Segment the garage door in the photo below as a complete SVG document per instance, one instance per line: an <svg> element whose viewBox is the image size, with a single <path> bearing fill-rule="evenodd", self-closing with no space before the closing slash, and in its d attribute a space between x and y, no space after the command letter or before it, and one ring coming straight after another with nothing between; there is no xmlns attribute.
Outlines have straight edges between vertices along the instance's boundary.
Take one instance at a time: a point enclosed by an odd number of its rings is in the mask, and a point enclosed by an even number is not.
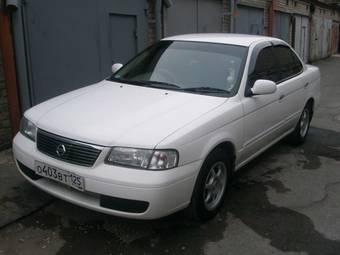
<svg viewBox="0 0 340 255"><path fill-rule="evenodd" d="M311 37L310 41L311 45L310 50L310 59L311 61L327 57L330 55L331 51L331 36L332 20L327 18L315 16L315 14L312 18L311 29Z"/></svg>
<svg viewBox="0 0 340 255"><path fill-rule="evenodd" d="M172 0L172 4L169 8L164 7L163 25L164 23L164 35L167 36L190 33L222 32L222 0Z"/></svg>
<svg viewBox="0 0 340 255"><path fill-rule="evenodd" d="M290 43L290 14L285 13L281 12L275 12L274 21L274 27L273 31L274 37L280 38L288 43Z"/></svg>
<svg viewBox="0 0 340 255"><path fill-rule="evenodd" d="M234 32L236 33L251 34L259 35L263 34L263 30L264 22L263 24L264 16L264 10L260 8L249 7L247 6L238 5L237 8L234 23Z"/></svg>
<svg viewBox="0 0 340 255"><path fill-rule="evenodd" d="M309 46L309 18L304 16L299 15L295 15L295 26L294 41L293 45L295 50L300 56L302 58L304 62L308 62L308 56L309 50L308 52Z"/></svg>
<svg viewBox="0 0 340 255"><path fill-rule="evenodd" d="M64 0L55 1L49 0L26 0L22 6L14 13L13 20L14 36L21 104L24 109L55 96L98 81L109 75L112 63L117 62L124 63L139 51L147 46L147 18L146 14L147 0L74 0L70 1Z"/></svg>

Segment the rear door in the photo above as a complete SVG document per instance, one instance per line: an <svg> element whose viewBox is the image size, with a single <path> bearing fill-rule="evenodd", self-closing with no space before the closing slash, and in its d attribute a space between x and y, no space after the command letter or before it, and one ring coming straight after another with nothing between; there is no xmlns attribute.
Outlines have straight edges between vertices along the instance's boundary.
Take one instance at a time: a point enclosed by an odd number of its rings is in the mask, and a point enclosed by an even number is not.
<svg viewBox="0 0 340 255"><path fill-rule="evenodd" d="M281 44L273 46L273 52L275 56L276 60L277 78L277 83L279 94L279 113L284 121L282 124L284 132L294 127L299 117L304 105L306 96L305 89L309 86L308 82L306 78L303 74L303 66L301 62L293 51L286 45Z"/></svg>

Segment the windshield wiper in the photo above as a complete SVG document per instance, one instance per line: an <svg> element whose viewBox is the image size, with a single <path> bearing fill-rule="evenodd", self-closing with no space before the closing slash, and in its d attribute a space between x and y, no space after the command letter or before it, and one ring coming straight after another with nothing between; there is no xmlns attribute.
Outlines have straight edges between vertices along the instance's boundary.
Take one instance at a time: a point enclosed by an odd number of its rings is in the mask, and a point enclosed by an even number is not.
<svg viewBox="0 0 340 255"><path fill-rule="evenodd" d="M144 83L148 86L151 87L159 88L172 89L182 91L191 92L204 93L208 93L223 94L230 93L230 91L222 89L209 87L203 87L205 86L199 87L183 88L175 84L165 82L155 81L141 81Z"/></svg>
<svg viewBox="0 0 340 255"><path fill-rule="evenodd" d="M144 84L145 85L149 87L159 88L172 89L180 89L182 88L178 85L170 83L158 81L149 80L147 81L139 81L139 82Z"/></svg>
<svg viewBox="0 0 340 255"><path fill-rule="evenodd" d="M111 78L110 80L124 83L137 85L140 86L151 87L155 88L174 89L180 89L182 88L178 85L170 83L158 81L148 80L127 80L119 78Z"/></svg>
<svg viewBox="0 0 340 255"><path fill-rule="evenodd" d="M186 91L192 92L205 93L225 93L229 94L230 92L230 91L222 89L209 87L193 87L189 88L184 88L181 90Z"/></svg>
<svg viewBox="0 0 340 255"><path fill-rule="evenodd" d="M203 93L225 94L229 94L231 92L230 91L222 89L204 86L198 87L182 88L181 86L174 84L165 82L149 80L127 80L119 78L111 78L111 80L112 80L125 83L148 87L166 89L170 89L174 90L190 92Z"/></svg>

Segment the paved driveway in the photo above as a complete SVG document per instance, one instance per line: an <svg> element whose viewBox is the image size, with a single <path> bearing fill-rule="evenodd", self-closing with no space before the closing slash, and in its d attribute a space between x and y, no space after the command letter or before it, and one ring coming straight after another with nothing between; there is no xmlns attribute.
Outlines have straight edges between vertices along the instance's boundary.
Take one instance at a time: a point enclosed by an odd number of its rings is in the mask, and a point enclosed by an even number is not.
<svg viewBox="0 0 340 255"><path fill-rule="evenodd" d="M44 207L37 210L31 210L30 214L0 228L0 254L234 254L260 254L309 254L313 255L340 254L340 57L333 57L316 63L322 72L322 91L321 106L315 116L308 140L302 147L292 148L282 141L239 172L233 183L222 211L216 218L203 224L194 223L185 219L181 213L156 221L138 221L122 219L93 212L55 199L46 203Z"/></svg>

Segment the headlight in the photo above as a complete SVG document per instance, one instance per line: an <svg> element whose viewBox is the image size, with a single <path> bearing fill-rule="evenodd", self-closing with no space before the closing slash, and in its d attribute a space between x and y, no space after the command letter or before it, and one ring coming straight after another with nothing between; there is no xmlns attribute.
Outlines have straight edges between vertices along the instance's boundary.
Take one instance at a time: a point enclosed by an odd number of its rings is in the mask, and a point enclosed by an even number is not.
<svg viewBox="0 0 340 255"><path fill-rule="evenodd" d="M37 129L35 125L30 121L24 117L21 119L20 128L20 132L25 136L31 140L34 141L36 140L36 135Z"/></svg>
<svg viewBox="0 0 340 255"><path fill-rule="evenodd" d="M122 147L115 147L111 149L111 150L106 160L106 163L116 165L120 165L138 168L154 170L163 170L173 168L177 166L178 160L178 152L175 150L155 150L141 149Z"/></svg>

